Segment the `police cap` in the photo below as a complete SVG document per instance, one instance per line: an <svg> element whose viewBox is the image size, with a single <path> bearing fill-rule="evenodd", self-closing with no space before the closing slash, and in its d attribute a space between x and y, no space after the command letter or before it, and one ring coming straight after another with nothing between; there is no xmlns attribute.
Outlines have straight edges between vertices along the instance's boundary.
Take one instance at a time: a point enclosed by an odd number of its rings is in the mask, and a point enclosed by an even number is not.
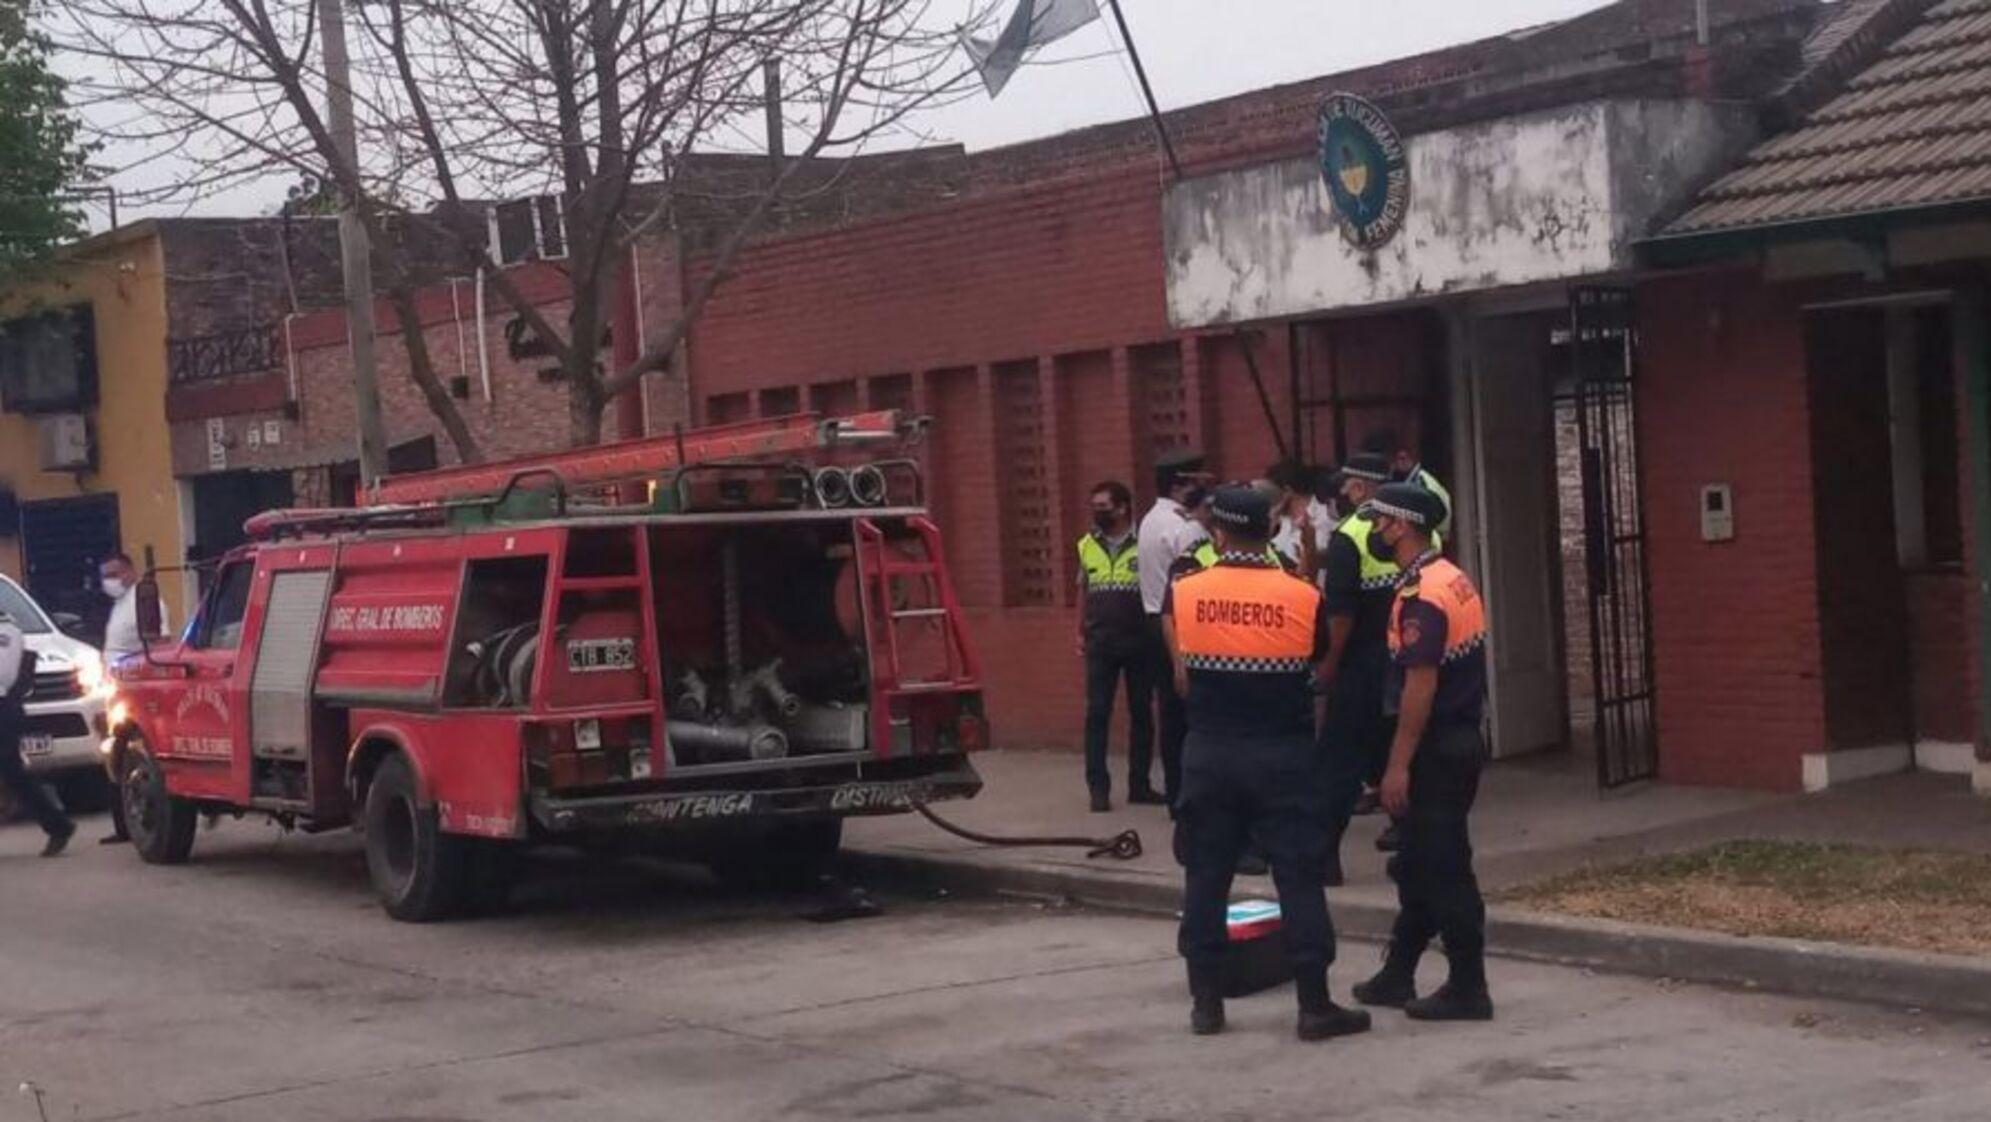
<svg viewBox="0 0 1991 1122"><path fill-rule="evenodd" d="M1217 489L1212 500L1212 518L1216 523L1232 533L1255 540L1264 540L1270 536L1271 502L1265 493L1249 485L1230 484Z"/></svg>
<svg viewBox="0 0 1991 1122"><path fill-rule="evenodd" d="M1387 483L1391 477L1391 466L1388 457L1374 453L1364 452L1352 455L1339 471L1342 476L1349 479L1355 479L1378 483Z"/></svg>
<svg viewBox="0 0 1991 1122"><path fill-rule="evenodd" d="M1448 512L1444 501L1427 489L1411 482L1385 483L1359 510L1365 517L1386 516L1398 519L1429 532L1442 524Z"/></svg>
<svg viewBox="0 0 1991 1122"><path fill-rule="evenodd" d="M1157 491L1166 494L1175 486L1182 476L1199 475L1205 468L1206 456L1196 449L1180 448L1163 452L1157 456L1154 465L1154 474Z"/></svg>

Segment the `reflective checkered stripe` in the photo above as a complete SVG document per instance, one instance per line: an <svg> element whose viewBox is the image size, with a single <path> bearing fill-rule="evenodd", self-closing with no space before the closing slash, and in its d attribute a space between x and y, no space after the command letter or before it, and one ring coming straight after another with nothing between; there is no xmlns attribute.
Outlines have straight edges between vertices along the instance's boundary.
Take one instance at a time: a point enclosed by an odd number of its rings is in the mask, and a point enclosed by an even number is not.
<svg viewBox="0 0 1991 1122"><path fill-rule="evenodd" d="M1188 669L1232 673L1257 674L1290 674L1307 672L1311 664L1306 658L1256 658L1239 656L1184 654L1184 663Z"/></svg>
<svg viewBox="0 0 1991 1122"><path fill-rule="evenodd" d="M1141 590L1138 579L1126 580L1118 579L1095 580L1088 575L1086 589L1088 595L1111 594L1122 594Z"/></svg>
<svg viewBox="0 0 1991 1122"><path fill-rule="evenodd" d="M1486 635L1483 631L1469 637L1465 642L1449 644L1442 658L1442 663L1451 663L1482 649L1485 645Z"/></svg>
<svg viewBox="0 0 1991 1122"><path fill-rule="evenodd" d="M1349 539L1356 551L1359 561L1359 589L1365 592L1374 592L1394 589L1402 575L1402 568L1395 563L1378 560L1368 550L1368 538L1374 524L1369 519L1357 514L1344 519L1336 529L1336 533Z"/></svg>

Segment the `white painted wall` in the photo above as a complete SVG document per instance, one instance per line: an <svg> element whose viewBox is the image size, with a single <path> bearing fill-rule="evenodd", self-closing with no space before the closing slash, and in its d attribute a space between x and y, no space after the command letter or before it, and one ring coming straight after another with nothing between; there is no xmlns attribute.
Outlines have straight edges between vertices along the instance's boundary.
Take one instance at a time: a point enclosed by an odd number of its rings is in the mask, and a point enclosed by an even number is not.
<svg viewBox="0 0 1991 1122"><path fill-rule="evenodd" d="M1658 213L1704 182L1749 133L1732 109L1691 102L1594 102L1412 136L1406 146L1411 172L1411 199L1404 229L1376 252L1360 251L1343 239L1315 159L1295 159L1187 180L1168 189L1163 208L1170 319L1178 328L1277 318L1618 271L1632 264L1631 245Z"/></svg>

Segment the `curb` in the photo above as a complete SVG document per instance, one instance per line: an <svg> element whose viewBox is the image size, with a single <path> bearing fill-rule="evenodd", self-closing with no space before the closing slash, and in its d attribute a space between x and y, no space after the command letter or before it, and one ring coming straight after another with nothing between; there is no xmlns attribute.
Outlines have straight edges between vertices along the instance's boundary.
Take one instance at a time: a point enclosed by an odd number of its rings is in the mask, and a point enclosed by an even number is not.
<svg viewBox="0 0 1991 1122"><path fill-rule="evenodd" d="M1646 977L1680 980L1746 990L1974 1016L1991 1016L1991 959L1763 937L1756 938L1538 913L1496 906L1488 914L1488 950L1497 957ZM1173 918L1179 907L1179 887L1173 880L1103 869L1082 871L1005 865L960 858L848 849L841 858L845 868L857 874L921 887L971 893L1069 899L1083 905ZM1372 890L1342 890L1329 899L1338 936L1376 943L1386 938L1395 914L1394 897Z"/></svg>

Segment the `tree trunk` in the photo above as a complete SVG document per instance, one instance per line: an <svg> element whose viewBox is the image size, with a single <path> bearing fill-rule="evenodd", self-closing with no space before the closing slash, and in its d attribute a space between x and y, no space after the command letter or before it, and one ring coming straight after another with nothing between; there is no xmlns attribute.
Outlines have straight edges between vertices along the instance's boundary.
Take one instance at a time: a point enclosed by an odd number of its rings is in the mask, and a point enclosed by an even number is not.
<svg viewBox="0 0 1991 1122"><path fill-rule="evenodd" d="M576 378L570 371L568 377L569 385L570 439L571 447L585 447L601 444L605 401L599 396L591 379Z"/></svg>
<svg viewBox="0 0 1991 1122"><path fill-rule="evenodd" d="M452 396L436 372L418 316L412 293L405 285L396 285L390 291L390 300L399 321L409 360L408 367L410 377L422 394L428 408L442 426L455 448L461 462L467 464L482 463L485 456Z"/></svg>

